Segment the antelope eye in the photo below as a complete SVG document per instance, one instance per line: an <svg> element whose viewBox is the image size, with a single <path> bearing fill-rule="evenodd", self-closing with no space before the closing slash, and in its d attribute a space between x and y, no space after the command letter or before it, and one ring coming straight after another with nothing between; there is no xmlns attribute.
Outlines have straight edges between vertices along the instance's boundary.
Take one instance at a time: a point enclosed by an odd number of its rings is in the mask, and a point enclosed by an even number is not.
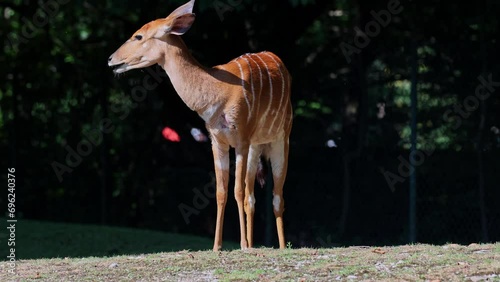
<svg viewBox="0 0 500 282"><path fill-rule="evenodd" d="M140 40L142 40L143 36L142 38L142 35L137 35L136 34L135 39Z"/></svg>

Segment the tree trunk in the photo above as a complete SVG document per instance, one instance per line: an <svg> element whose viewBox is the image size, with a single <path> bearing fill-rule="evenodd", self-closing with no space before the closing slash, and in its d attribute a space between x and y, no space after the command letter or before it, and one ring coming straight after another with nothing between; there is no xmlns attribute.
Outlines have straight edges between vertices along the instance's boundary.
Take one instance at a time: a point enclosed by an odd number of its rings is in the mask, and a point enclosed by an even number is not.
<svg viewBox="0 0 500 282"><path fill-rule="evenodd" d="M414 244L417 240L417 212L416 208L417 194L417 183L416 179L417 175L415 165L411 156L415 156L417 151L417 111L418 107L417 102L417 73L418 71L417 44L414 38L411 41L411 91L410 95L411 103L410 123L411 129L411 134L410 138L411 143L410 158L410 171L414 172L410 174L409 201L409 242Z"/></svg>
<svg viewBox="0 0 500 282"><path fill-rule="evenodd" d="M485 198L485 185L484 158L483 154L484 146L484 132L487 113L486 104L482 98L480 101L480 115L478 129L477 146L478 178L479 208L480 207L481 236L481 241L486 242L489 240L487 224L487 220ZM482 76L485 77L487 60L486 55L486 49L484 37L484 14L487 10L486 9L485 1L483 1L483 16L480 16L480 43L481 69Z"/></svg>
<svg viewBox="0 0 500 282"><path fill-rule="evenodd" d="M111 172L109 168L109 160L108 139L107 134L102 133L102 143L99 150L100 165L101 169L100 174L101 185L100 198L100 210L101 208L100 217L100 221L103 225L107 223L107 214L108 210L107 203L107 195L111 193L108 192L110 185L110 176ZM102 119L108 118L108 99L107 95L100 95L100 102L102 110ZM107 87L103 87L104 91L102 92L107 91Z"/></svg>
<svg viewBox="0 0 500 282"><path fill-rule="evenodd" d="M351 196L353 187L359 186L359 181L354 182L350 175L362 175L363 168L359 160L363 150L366 133L367 108L366 95L366 76L365 63L363 59L367 55L363 55L369 50L362 50L360 54L354 56L351 64L352 78L349 80L353 82L345 95L344 102L343 139L342 146L344 171L343 176L343 186L342 209L339 224L339 237L345 233L347 225L350 208ZM363 19L368 17L369 12L363 10L359 3L355 3L352 9L356 16L352 19L350 28L352 32L349 36L355 35L354 26L363 26Z"/></svg>

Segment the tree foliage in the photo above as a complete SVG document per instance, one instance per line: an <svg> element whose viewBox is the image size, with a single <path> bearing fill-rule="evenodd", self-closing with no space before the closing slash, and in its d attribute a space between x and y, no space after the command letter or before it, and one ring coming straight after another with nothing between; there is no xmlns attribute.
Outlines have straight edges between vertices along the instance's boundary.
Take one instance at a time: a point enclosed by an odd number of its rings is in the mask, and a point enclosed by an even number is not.
<svg viewBox="0 0 500 282"><path fill-rule="evenodd" d="M289 179L285 189L287 230L294 245L318 243L316 237L335 233L339 242L401 242L406 233L407 181L399 181L394 192L389 189L381 168L397 173L400 155L407 156L410 143L410 43L416 41L418 58L418 148L434 152L418 167L421 237L428 241L451 240L467 241L479 238L475 220L479 218L476 152L484 152L484 182L490 238L499 238L500 213L491 199L497 196L500 138L498 31L499 2L485 0L480 3L448 3L444 1L330 1L308 0L271 1L218 0L197 2L196 23L184 37L194 56L205 65L218 65L246 52L271 50L281 57L292 73L294 116ZM116 78L106 64L110 54L136 30L146 22L166 15L184 1L51 0L47 1L6 0L0 3L0 36L4 43L0 58L0 145L3 149L2 165L17 167L20 172L19 205L24 217L64 221L97 222L206 234L213 232L213 203L193 217L193 223L186 224L178 208L181 203L191 204L194 189L201 189L211 182L212 160L209 143L196 143L190 135L191 128L204 128L202 121L185 107L160 69L153 67ZM159 85L138 98L133 90L147 76L152 76ZM181 143L171 143L162 138L161 131L166 126L173 128L181 135ZM385 25L375 18L396 2L401 6L401 12L390 16ZM263 205L256 223L266 221L264 191L257 200ZM477 90L482 84L491 95L479 100ZM463 236L449 234L435 226L446 226L451 232L462 231ZM229 227L238 219L227 210ZM87 152L79 159L70 152L79 150ZM455 227L463 220L471 227ZM103 127L108 127L109 133L98 134ZM385 230L373 235L381 225ZM364 39L367 46L357 44Z"/></svg>

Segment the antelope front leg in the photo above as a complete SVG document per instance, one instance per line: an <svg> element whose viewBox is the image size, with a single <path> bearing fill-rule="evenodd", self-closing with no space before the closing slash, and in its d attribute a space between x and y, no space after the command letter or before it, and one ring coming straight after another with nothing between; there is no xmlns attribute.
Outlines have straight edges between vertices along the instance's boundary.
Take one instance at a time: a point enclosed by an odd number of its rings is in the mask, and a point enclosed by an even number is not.
<svg viewBox="0 0 500 282"><path fill-rule="evenodd" d="M214 157L214 163L216 178L216 188L217 210L217 214L215 235L213 251L219 251L222 247L222 239L223 229L224 213L227 200L228 189L229 171L229 146L225 145L221 145L214 142L212 146L213 153Z"/></svg>
<svg viewBox="0 0 500 282"><path fill-rule="evenodd" d="M246 238L245 218L244 207L244 203L245 193L244 189L245 185L245 179L247 167L247 162L249 149L248 145L236 148L236 166L235 189L235 198L237 202L239 216L240 228L240 233L241 239L240 244L242 249L246 249L248 246Z"/></svg>

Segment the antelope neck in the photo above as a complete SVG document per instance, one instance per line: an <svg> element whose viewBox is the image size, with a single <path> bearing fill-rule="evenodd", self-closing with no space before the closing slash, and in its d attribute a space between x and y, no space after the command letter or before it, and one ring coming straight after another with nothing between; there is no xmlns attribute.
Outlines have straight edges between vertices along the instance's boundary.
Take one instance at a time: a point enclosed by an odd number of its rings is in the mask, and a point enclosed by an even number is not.
<svg viewBox="0 0 500 282"><path fill-rule="evenodd" d="M164 57L163 61L159 63L166 72L169 77L174 88L182 100L190 109L199 113L204 109L215 103L217 99L217 94L206 90L213 88L211 87L215 82L215 78L208 73L208 69L200 64L190 53L180 36L174 35L168 35L164 47Z"/></svg>

